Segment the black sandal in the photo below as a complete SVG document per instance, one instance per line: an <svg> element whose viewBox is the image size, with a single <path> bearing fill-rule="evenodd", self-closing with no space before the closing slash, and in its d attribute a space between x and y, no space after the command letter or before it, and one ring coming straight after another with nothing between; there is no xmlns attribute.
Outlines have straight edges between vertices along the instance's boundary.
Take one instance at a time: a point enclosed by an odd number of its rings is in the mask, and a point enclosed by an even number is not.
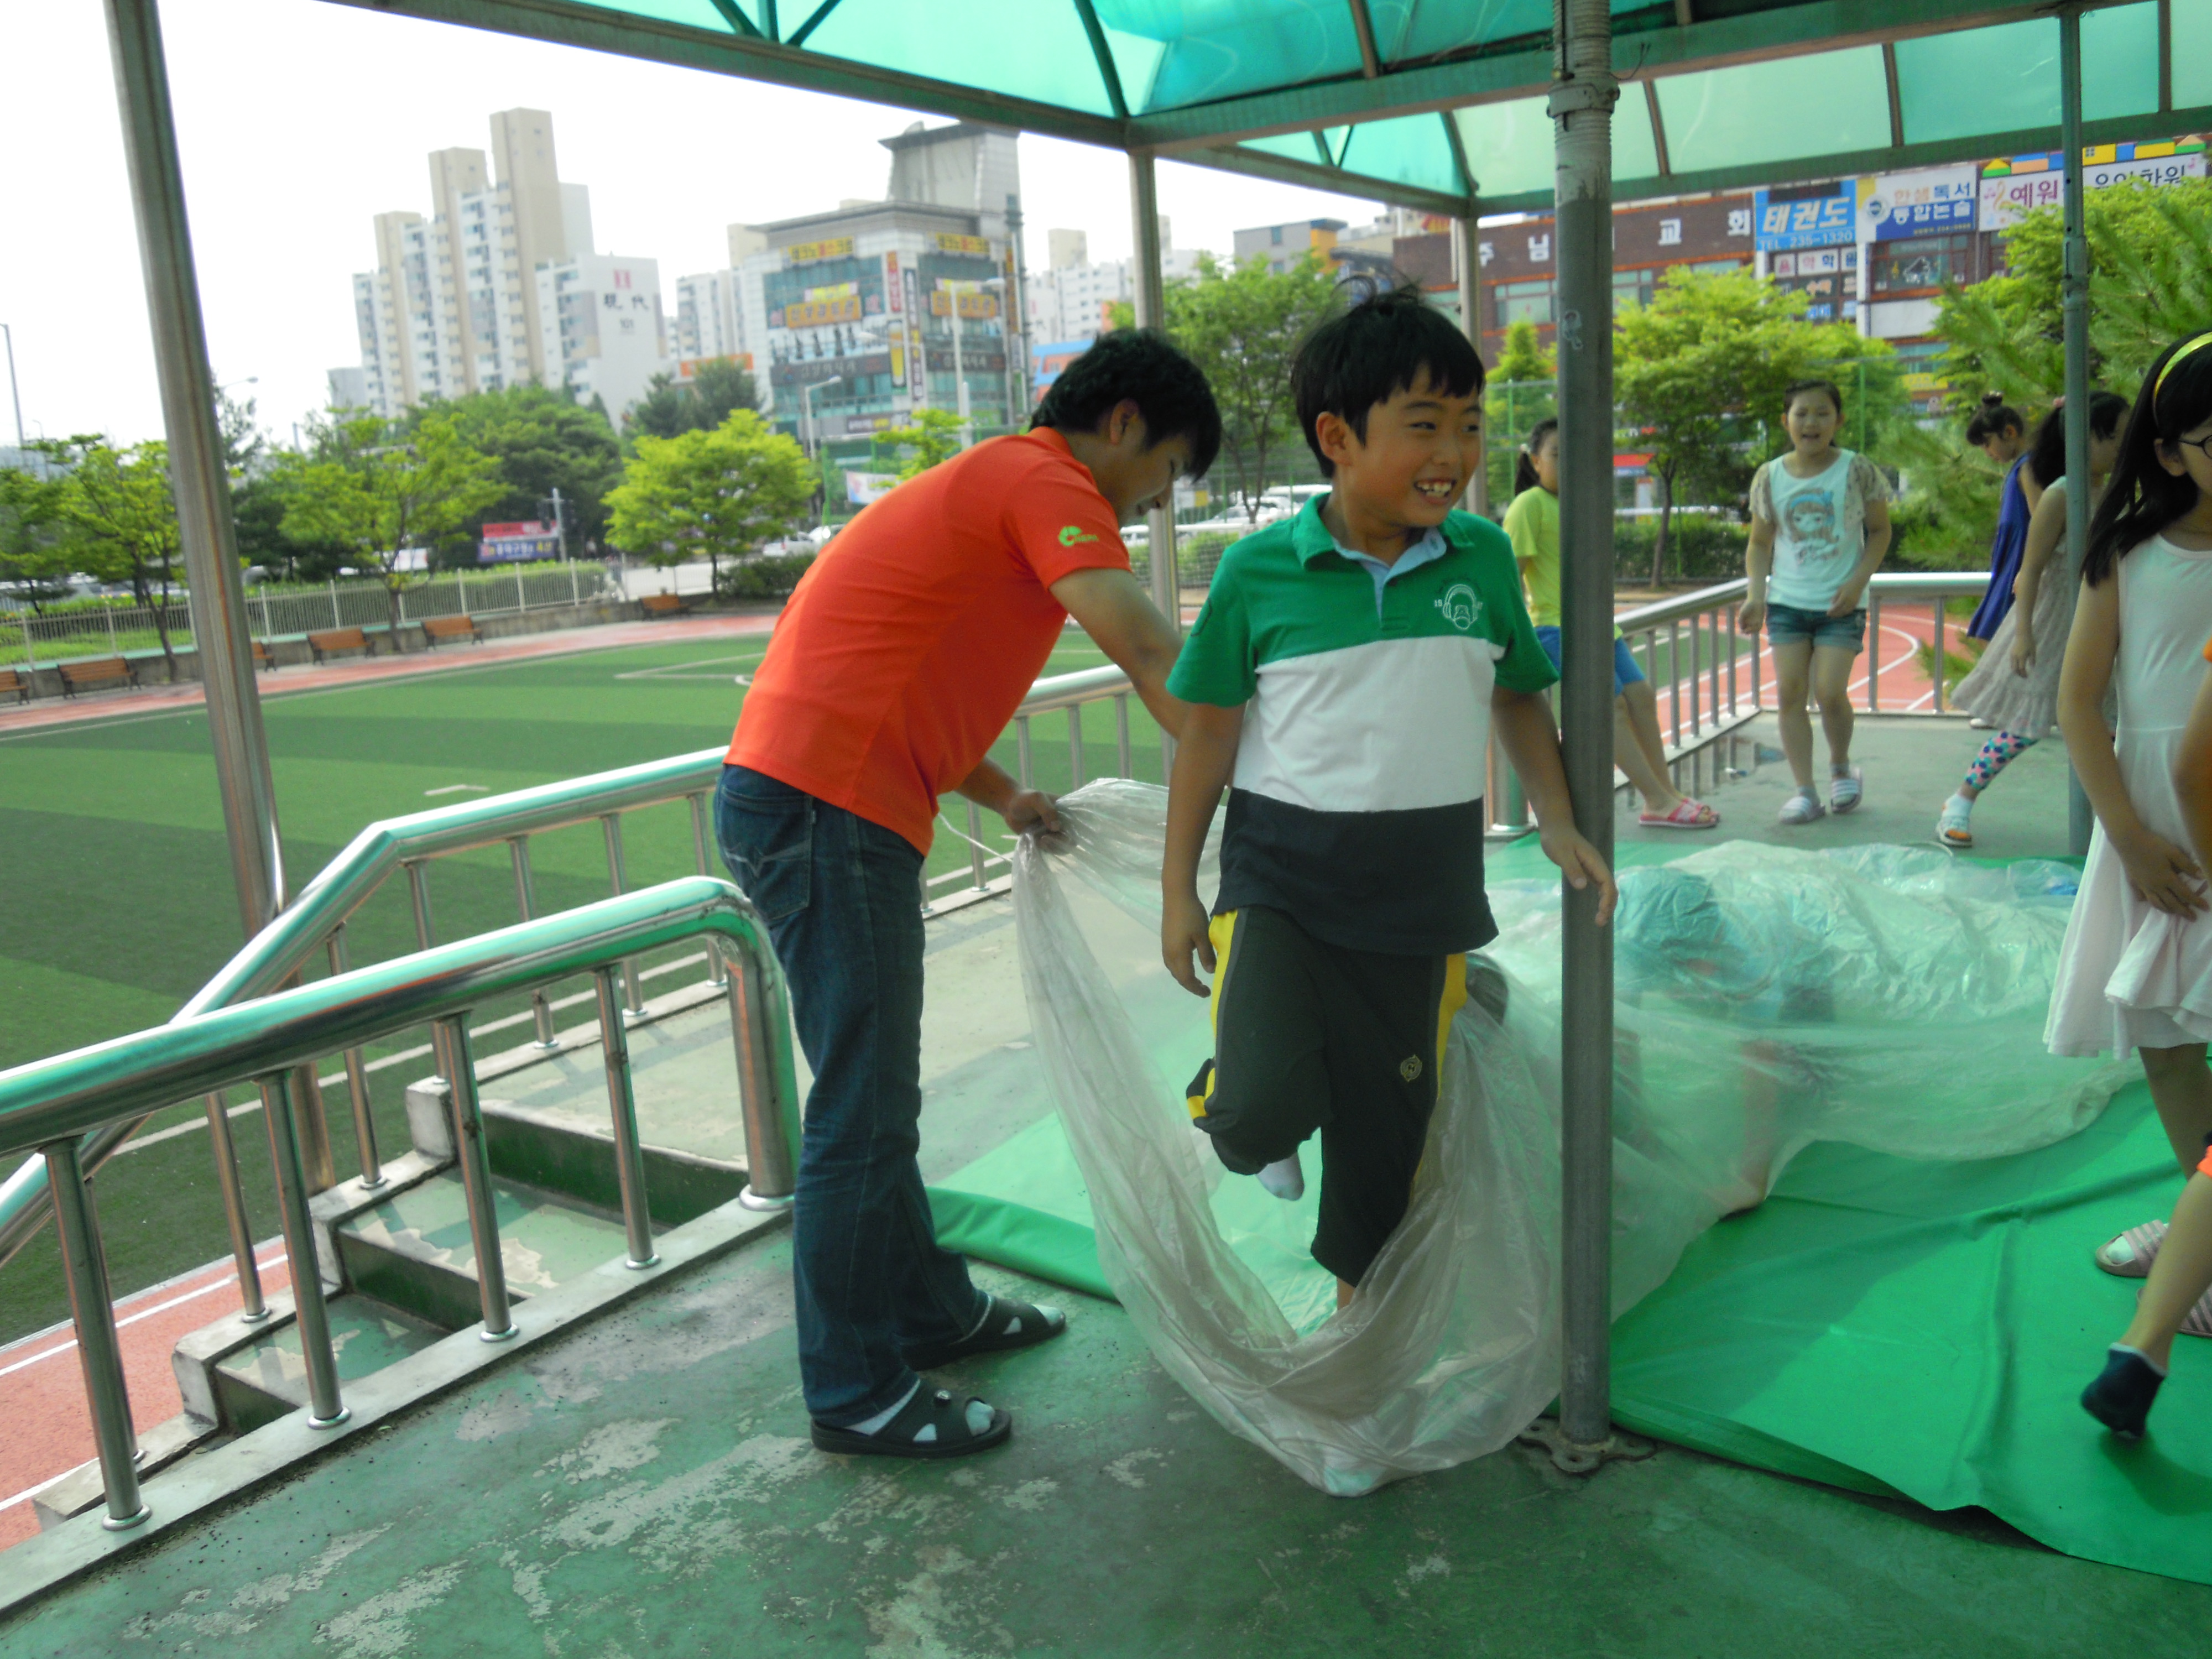
<svg viewBox="0 0 2212 1659"><path fill-rule="evenodd" d="M844 1455L883 1456L938 1461L965 1455L1003 1443L1012 1436L1012 1419L1008 1412L992 1407L990 1423L980 1433L969 1428L966 1413L968 1404L982 1403L971 1398L957 1401L949 1391L919 1388L888 1425L872 1435L811 1423L811 1442L818 1449Z"/></svg>
<svg viewBox="0 0 2212 1659"><path fill-rule="evenodd" d="M1065 1333L1067 1320L1062 1310L993 1297L988 1309L977 1328L968 1335L953 1342L905 1350L902 1358L916 1371L928 1371L979 1355L1030 1347Z"/></svg>

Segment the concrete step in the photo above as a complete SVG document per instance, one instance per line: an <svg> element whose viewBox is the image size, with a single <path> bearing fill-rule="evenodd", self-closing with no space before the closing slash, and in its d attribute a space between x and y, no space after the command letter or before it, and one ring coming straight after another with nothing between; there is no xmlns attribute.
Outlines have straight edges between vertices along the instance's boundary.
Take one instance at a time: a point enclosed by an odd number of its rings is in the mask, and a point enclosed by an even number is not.
<svg viewBox="0 0 2212 1659"><path fill-rule="evenodd" d="M344 1282L356 1291L448 1332L474 1324L482 1317L476 1257L468 1223L465 1189L459 1175L447 1169L350 1215L334 1230ZM510 1299L518 1300L553 1289L626 1252L626 1237L619 1218L532 1186L495 1176L492 1190Z"/></svg>
<svg viewBox="0 0 2212 1659"><path fill-rule="evenodd" d="M233 1434L246 1434L309 1404L307 1375L296 1322L286 1318L246 1346L233 1350L215 1363L210 1374L222 1423ZM333 1297L325 1304L341 1386L366 1376L408 1355L422 1351L447 1334L447 1330L367 1294L348 1293Z"/></svg>

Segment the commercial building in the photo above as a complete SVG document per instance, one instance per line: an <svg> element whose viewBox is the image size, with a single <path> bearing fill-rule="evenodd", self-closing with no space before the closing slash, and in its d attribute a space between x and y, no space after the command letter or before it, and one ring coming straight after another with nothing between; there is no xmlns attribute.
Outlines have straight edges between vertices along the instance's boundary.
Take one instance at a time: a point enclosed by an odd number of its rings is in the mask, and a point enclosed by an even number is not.
<svg viewBox="0 0 2212 1659"><path fill-rule="evenodd" d="M1332 219L1316 219L1238 230L1233 233L1233 256L1238 264L1255 256L1266 258L1270 272L1283 273L1310 252L1325 261L1347 223Z"/></svg>
<svg viewBox="0 0 2212 1659"><path fill-rule="evenodd" d="M579 377L544 310L549 292L566 292L597 277L579 266L594 256L588 191L558 177L551 116L545 111L514 108L490 117L491 152L451 148L429 155L431 215L401 210L374 216L375 268L354 276L352 285L362 356L357 383L348 374L343 390L386 418L423 401L524 384L576 384ZM612 367L586 377L596 386L627 384L627 372ZM628 260L633 279L655 270L650 260ZM569 269L570 279L549 289L543 275ZM657 316L659 304L656 276L650 306Z"/></svg>
<svg viewBox="0 0 2212 1659"><path fill-rule="evenodd" d="M535 274L545 383L568 387L581 403L599 403L617 424L623 410L643 396L653 376L662 368L668 348L655 260L589 253L562 264L543 266Z"/></svg>
<svg viewBox="0 0 2212 1659"><path fill-rule="evenodd" d="M811 444L910 424L915 410L927 406L965 414L978 428L1002 425L1025 404L1018 332L1006 328L1008 289L1018 294L1019 178L1014 133L965 123L925 131L919 123L884 144L893 152L887 199L747 228L762 244L737 264L742 342L753 356L764 404L780 428Z"/></svg>

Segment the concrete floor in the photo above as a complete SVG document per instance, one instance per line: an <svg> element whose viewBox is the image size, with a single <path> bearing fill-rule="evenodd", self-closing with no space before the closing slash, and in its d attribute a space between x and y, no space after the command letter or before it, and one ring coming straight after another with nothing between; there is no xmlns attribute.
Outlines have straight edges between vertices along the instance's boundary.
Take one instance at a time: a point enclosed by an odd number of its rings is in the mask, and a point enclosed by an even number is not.
<svg viewBox="0 0 2212 1659"><path fill-rule="evenodd" d="M0 1626L0 1655L178 1654L230 1650L388 1659L399 1656L830 1654L932 1659L1024 1654L1679 1656L2044 1656L2125 1649L2144 1659L2203 1652L2212 1591L2051 1554L1979 1511L1941 1515L1761 1474L1673 1449L1578 1480L1517 1448L1356 1501L1325 1498L1206 1418L1156 1364L1118 1308L980 1268L987 1285L1068 1304L1072 1333L1048 1347L941 1375L1015 1411L1013 1443L971 1462L920 1467L826 1457L810 1449L796 1383L787 1244L780 1237L723 1258L437 1401L209 1522L185 1527ZM1709 791L1732 833L1812 843L1923 839L1972 744L1955 724L1863 722L1869 804L1855 816L1785 833L1771 819L1788 786L1776 764L1753 766L1753 727L1737 761L1750 775ZM1994 788L1977 826L1990 855L2063 852L2063 756L2048 744ZM1023 1056L1004 1008L977 1008L966 1066ZM1001 950L998 927L982 915L941 936L948 953ZM1004 1091L994 1110L1016 1127L1030 1109ZM938 1063L940 1089L963 1068Z"/></svg>

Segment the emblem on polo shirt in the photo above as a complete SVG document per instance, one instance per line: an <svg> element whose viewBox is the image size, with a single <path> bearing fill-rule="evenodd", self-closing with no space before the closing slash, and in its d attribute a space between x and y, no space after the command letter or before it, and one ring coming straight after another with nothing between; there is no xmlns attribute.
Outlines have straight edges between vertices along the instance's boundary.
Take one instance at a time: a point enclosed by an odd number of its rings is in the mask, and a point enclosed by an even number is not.
<svg viewBox="0 0 2212 1659"><path fill-rule="evenodd" d="M1481 612L1482 604L1473 587L1464 583L1453 583L1434 603L1445 619L1456 629L1463 633L1472 629Z"/></svg>
<svg viewBox="0 0 2212 1659"><path fill-rule="evenodd" d="M1064 547L1072 546L1079 544L1097 542L1099 538L1096 534L1083 532L1079 526L1069 525L1062 527L1058 533L1059 543Z"/></svg>
<svg viewBox="0 0 2212 1659"><path fill-rule="evenodd" d="M1423 1068L1421 1060L1417 1056L1408 1056L1399 1066L1399 1073L1405 1082L1410 1084L1417 1080L1421 1074Z"/></svg>

